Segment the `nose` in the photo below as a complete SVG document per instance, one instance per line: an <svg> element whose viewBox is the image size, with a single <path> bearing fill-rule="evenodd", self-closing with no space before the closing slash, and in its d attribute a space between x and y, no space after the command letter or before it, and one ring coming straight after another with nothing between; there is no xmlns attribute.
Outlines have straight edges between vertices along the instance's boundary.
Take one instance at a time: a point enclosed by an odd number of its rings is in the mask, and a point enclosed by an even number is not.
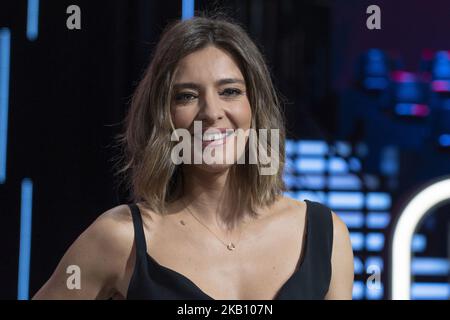
<svg viewBox="0 0 450 320"><path fill-rule="evenodd" d="M206 123L212 124L223 118L225 113L222 104L214 89L210 90L204 94L203 98L200 98L200 110L198 114L198 119Z"/></svg>

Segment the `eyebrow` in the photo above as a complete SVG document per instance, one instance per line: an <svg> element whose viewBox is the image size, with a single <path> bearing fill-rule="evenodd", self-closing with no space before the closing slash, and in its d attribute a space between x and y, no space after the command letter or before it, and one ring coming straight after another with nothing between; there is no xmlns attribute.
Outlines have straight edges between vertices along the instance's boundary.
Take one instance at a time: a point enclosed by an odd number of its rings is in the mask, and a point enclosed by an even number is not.
<svg viewBox="0 0 450 320"><path fill-rule="evenodd" d="M243 79L235 78L222 78L224 79L220 79L215 82L215 85L218 86L226 84L232 84L237 83L245 85L245 81ZM198 84L193 82L185 82L183 83L178 83L174 84L174 89L181 89L186 88L195 89L199 90L202 87Z"/></svg>

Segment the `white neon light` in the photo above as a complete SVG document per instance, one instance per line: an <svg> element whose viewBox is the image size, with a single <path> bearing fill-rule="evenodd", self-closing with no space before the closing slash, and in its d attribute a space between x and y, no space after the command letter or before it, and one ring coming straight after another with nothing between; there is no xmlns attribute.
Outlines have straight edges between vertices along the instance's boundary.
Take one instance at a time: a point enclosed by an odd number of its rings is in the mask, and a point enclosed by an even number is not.
<svg viewBox="0 0 450 320"><path fill-rule="evenodd" d="M392 243L391 258L392 263L391 292L392 299L397 300L407 300L411 299L411 255L412 241L415 230L421 221L433 207L442 203L450 199L450 177L446 177L426 187L415 195L412 200L408 203L400 214L399 218L395 226Z"/></svg>

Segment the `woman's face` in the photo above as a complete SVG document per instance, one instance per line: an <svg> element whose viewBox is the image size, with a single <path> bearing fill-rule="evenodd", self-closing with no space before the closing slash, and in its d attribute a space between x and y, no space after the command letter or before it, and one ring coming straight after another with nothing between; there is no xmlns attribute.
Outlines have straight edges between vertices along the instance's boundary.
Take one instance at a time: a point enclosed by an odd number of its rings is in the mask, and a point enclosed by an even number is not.
<svg viewBox="0 0 450 320"><path fill-rule="evenodd" d="M203 156L213 155L220 163L206 164L204 160L199 167L206 170L216 172L231 166L244 152L246 139L242 142L235 134L227 135L226 128L235 130L242 129L246 132L250 128L252 115L249 101L246 92L245 80L238 66L231 55L225 51L213 46L210 46L192 53L180 60L174 75L174 86L171 104L171 117L176 129L181 128L188 129L193 136L192 143L196 138ZM194 121L198 121L197 125L201 123L203 134L195 135L194 128ZM215 133L213 136L208 133ZM196 152L193 148L191 152ZM192 163L194 163L192 154Z"/></svg>

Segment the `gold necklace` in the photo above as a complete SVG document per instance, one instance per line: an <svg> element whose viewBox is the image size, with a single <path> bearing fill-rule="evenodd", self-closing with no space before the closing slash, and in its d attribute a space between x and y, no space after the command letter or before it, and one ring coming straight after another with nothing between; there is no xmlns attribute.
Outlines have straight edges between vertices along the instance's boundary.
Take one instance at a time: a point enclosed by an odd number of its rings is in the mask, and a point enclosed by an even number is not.
<svg viewBox="0 0 450 320"><path fill-rule="evenodd" d="M199 223L204 227L212 234L214 235L216 239L220 241L229 251L232 251L236 249L236 246L239 241L240 241L240 237L241 235L239 233L239 238L237 243L236 241L236 245L231 241L228 243L225 242L218 236L205 224L198 218L197 218L189 208L187 204L186 204L183 199L183 202L186 208L192 217Z"/></svg>

